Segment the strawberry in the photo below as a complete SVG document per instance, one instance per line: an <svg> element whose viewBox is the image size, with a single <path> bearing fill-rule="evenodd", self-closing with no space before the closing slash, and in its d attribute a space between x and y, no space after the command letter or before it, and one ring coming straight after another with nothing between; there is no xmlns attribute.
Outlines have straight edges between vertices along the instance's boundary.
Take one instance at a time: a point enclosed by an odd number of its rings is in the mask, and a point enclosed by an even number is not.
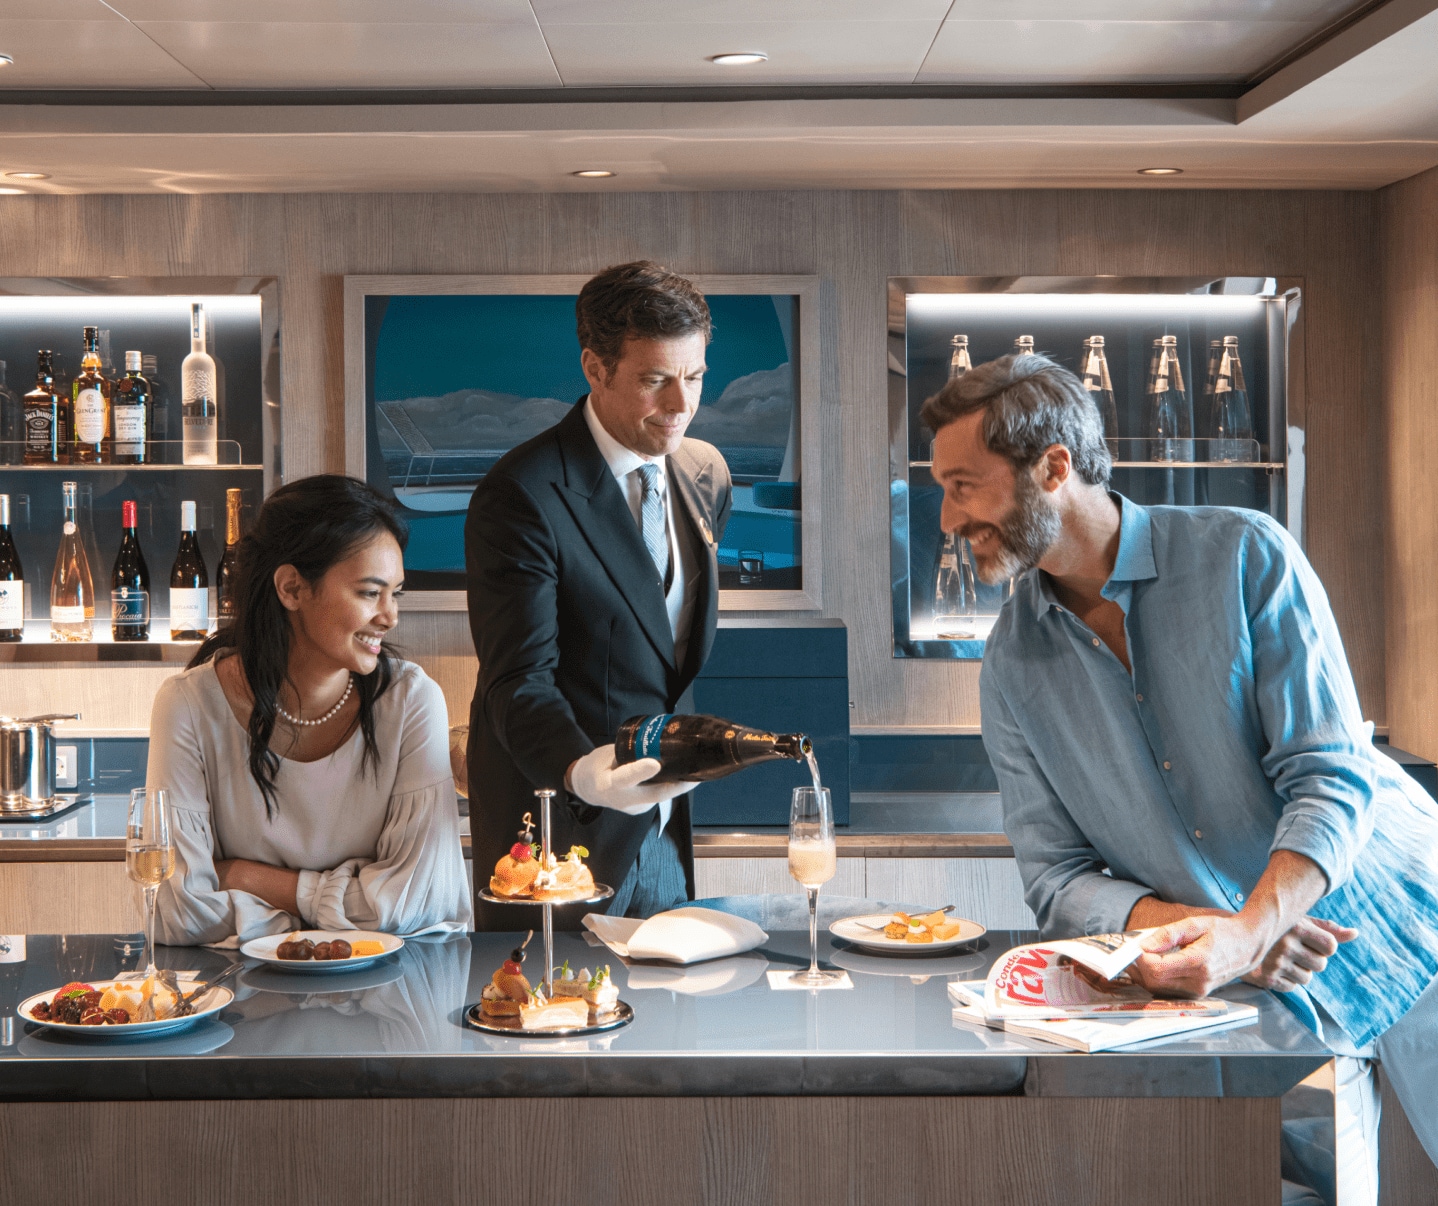
<svg viewBox="0 0 1438 1206"><path fill-rule="evenodd" d="M521 965L513 960L507 960L502 964L502 969L506 974L514 976L521 974Z"/></svg>
<svg viewBox="0 0 1438 1206"><path fill-rule="evenodd" d="M69 982L57 991L51 1001L58 1001L66 997L75 996L82 994L96 991L91 985L81 982Z"/></svg>
<svg viewBox="0 0 1438 1206"><path fill-rule="evenodd" d="M509 853L511 858L515 861L521 863L529 860L532 856L531 845L521 842L517 842L511 848Z"/></svg>

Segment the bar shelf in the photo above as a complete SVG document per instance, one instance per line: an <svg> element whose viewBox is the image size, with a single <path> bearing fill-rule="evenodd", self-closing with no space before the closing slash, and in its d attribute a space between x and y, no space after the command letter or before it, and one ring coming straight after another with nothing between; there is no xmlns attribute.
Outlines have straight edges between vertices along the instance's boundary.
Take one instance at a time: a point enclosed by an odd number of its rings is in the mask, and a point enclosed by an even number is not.
<svg viewBox="0 0 1438 1206"><path fill-rule="evenodd" d="M218 444L216 464L184 463L183 458L183 441L146 441L146 462L138 464L109 461L102 463L49 463L27 464L23 462L24 442L0 441L0 473L17 472L35 472L69 474L152 472L173 472L188 471L211 472L221 470L264 471L263 463L246 463L240 442L232 440L220 440Z"/></svg>

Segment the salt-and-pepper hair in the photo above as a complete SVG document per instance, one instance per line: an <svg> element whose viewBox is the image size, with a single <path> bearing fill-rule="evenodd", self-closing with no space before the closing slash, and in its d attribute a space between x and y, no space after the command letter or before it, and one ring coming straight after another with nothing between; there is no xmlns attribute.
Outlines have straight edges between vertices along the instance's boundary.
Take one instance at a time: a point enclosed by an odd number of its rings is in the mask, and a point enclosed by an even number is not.
<svg viewBox="0 0 1438 1206"><path fill-rule="evenodd" d="M1073 373L1046 357L1032 354L1010 354L976 367L948 383L924 403L919 419L935 433L963 416L981 410L985 412L981 430L987 449L1008 459L1017 471L1034 466L1051 445L1067 447L1076 473L1086 484L1102 486L1109 482L1112 459L1105 443L1101 415L1092 397Z"/></svg>

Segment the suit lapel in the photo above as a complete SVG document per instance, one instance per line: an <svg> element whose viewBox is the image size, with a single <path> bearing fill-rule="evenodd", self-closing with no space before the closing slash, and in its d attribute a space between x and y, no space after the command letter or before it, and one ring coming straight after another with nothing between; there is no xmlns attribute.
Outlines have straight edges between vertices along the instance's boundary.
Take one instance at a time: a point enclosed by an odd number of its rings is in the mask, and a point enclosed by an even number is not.
<svg viewBox="0 0 1438 1206"><path fill-rule="evenodd" d="M565 482L558 487L561 498L613 582L628 603L646 634L669 667L675 667L675 643L658 574L625 498L589 431L583 412L583 398L559 424L558 436L565 467Z"/></svg>
<svg viewBox="0 0 1438 1206"><path fill-rule="evenodd" d="M705 466L696 475L693 464L681 446L680 451L667 458L670 480L682 505L676 509L687 517L691 537L700 553L700 584L692 619L687 660L691 666L702 667L707 660L713 643L718 600L717 546L711 530L712 507L705 507L703 500L712 490L709 467Z"/></svg>

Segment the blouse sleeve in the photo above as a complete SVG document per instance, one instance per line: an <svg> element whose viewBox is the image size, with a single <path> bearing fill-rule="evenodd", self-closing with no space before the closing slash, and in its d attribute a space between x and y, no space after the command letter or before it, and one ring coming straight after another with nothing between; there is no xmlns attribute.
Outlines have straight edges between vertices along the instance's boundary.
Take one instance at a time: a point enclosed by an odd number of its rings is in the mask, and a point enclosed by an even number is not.
<svg viewBox="0 0 1438 1206"><path fill-rule="evenodd" d="M449 763L447 710L439 686L415 668L412 682L395 686L410 694L403 707L396 778L373 860L351 859L328 871L301 871L296 898L304 920L317 929L366 929L406 935L467 930L472 926L472 900L462 852L457 804Z"/></svg>
<svg viewBox="0 0 1438 1206"><path fill-rule="evenodd" d="M240 940L299 928L299 919L244 891L221 891L215 866L215 846L206 777L206 752L212 748L186 697L184 682L175 677L161 686L152 708L146 786L166 789L170 799L172 838L176 853L175 874L161 886L157 897L156 940L169 944L188 945L219 942L234 935Z"/></svg>

